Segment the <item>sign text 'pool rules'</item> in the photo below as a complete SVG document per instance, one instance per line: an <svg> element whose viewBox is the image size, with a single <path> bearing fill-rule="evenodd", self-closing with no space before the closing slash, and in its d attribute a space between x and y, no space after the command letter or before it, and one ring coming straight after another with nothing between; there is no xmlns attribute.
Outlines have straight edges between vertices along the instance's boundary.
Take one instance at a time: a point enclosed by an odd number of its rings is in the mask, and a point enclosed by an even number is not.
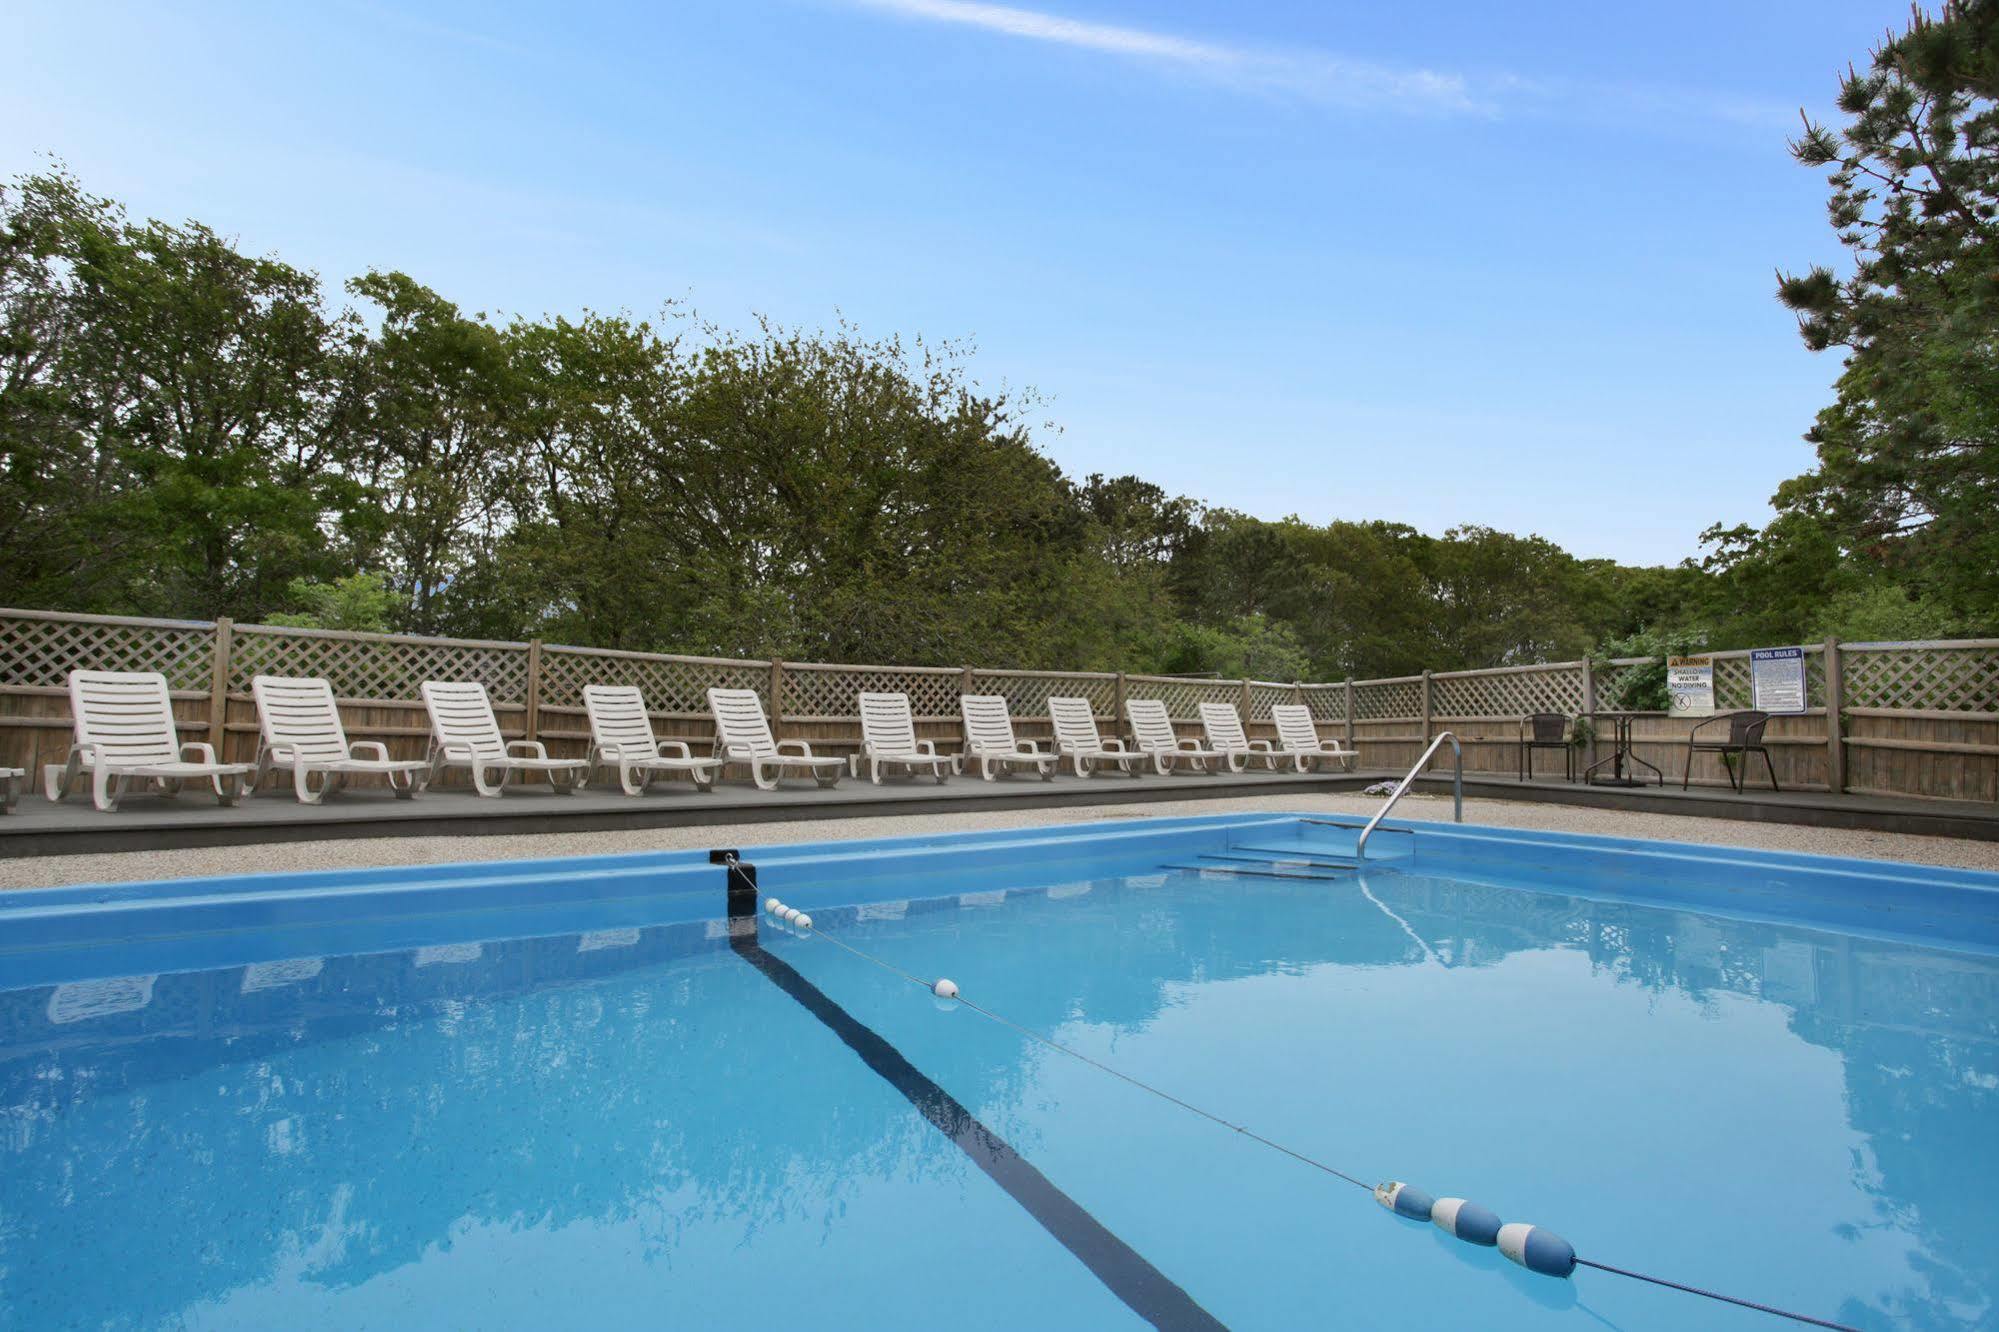
<svg viewBox="0 0 1999 1332"><path fill-rule="evenodd" d="M1669 713L1673 716L1708 716L1714 713L1713 659L1708 656L1669 657L1667 661L1667 687L1670 698Z"/></svg>
<svg viewBox="0 0 1999 1332"><path fill-rule="evenodd" d="M1807 708L1807 686L1804 648L1799 647L1751 650L1752 708L1771 714L1802 714Z"/></svg>

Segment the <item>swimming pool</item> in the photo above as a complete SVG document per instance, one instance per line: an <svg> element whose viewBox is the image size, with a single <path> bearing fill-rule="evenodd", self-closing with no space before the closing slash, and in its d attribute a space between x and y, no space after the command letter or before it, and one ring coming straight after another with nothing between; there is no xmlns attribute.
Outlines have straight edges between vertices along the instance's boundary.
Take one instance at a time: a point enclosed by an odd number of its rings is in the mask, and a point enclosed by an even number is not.
<svg viewBox="0 0 1999 1332"><path fill-rule="evenodd" d="M1553 1229L1590 1257L1869 1328L1977 1328L1999 1319L1999 876L1798 856L1411 823L1372 839L1366 869L1348 868L1354 831L1292 816L1224 816L850 844L739 848L760 889L813 914L803 938L764 920L750 941L724 919L724 869L695 853L32 891L0 906L0 1327L1194 1327L1781 1328L1777 1319L1588 1270L1555 1280L1377 1207L1364 1193L898 977L953 977L969 1000L1119 1071L1366 1180L1399 1179Z"/></svg>

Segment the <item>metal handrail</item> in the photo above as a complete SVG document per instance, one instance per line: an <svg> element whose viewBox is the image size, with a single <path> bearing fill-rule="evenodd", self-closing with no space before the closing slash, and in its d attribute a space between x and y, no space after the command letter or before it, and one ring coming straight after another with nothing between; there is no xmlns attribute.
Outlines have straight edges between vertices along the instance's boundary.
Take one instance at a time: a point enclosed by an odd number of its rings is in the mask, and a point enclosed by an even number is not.
<svg viewBox="0 0 1999 1332"><path fill-rule="evenodd" d="M1463 822L1462 759L1462 745L1451 731L1440 732L1363 829L1356 843L1356 859L1364 859L1365 847L1370 834L1406 792L1442 744L1448 740L1454 752L1454 822Z"/></svg>

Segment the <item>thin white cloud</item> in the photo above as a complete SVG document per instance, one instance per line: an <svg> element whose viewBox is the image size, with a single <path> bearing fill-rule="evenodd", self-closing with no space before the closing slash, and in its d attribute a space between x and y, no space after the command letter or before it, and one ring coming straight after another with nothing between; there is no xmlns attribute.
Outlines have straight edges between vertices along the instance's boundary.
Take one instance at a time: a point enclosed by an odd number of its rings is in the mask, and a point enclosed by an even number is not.
<svg viewBox="0 0 1999 1332"><path fill-rule="evenodd" d="M1229 84L1340 105L1389 105L1430 112L1480 112L1488 109L1463 76L1418 68L1403 68L1316 52L1277 52L1200 40L1155 30L1072 19L1036 10L975 0L851 0L860 7L913 19L971 27L1018 38L1170 65L1190 73Z"/></svg>

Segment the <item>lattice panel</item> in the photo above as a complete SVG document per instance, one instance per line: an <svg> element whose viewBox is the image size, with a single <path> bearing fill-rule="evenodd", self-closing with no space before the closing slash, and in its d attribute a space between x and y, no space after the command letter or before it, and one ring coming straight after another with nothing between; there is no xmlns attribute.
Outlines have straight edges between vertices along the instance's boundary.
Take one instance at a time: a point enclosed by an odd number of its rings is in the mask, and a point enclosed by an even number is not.
<svg viewBox="0 0 1999 1332"><path fill-rule="evenodd" d="M1126 695L1128 699L1155 699L1165 703L1169 717L1185 720L1199 720L1198 705L1203 702L1216 702L1237 706L1241 700L1240 682L1196 680L1166 680L1134 677L1127 680Z"/></svg>
<svg viewBox="0 0 1999 1332"><path fill-rule="evenodd" d="M1748 709L1753 706L1752 671L1750 658L1746 656L1716 657L1714 661L1715 705L1719 712ZM1825 703L1825 666L1822 652L1808 652L1804 658L1808 707L1823 707Z"/></svg>
<svg viewBox="0 0 1999 1332"><path fill-rule="evenodd" d="M1292 685L1284 684L1250 682L1249 703L1247 721L1269 721L1272 715L1271 708L1279 704L1286 704L1296 701L1296 691Z"/></svg>
<svg viewBox="0 0 1999 1332"><path fill-rule="evenodd" d="M1422 682L1413 680L1389 682L1355 682L1354 714L1357 720L1421 719L1422 713Z"/></svg>
<svg viewBox="0 0 1999 1332"><path fill-rule="evenodd" d="M1999 712L1999 649L1987 647L1935 648L1846 649L1842 661L1844 704L1848 706L1940 711Z"/></svg>
<svg viewBox="0 0 1999 1332"><path fill-rule="evenodd" d="M1637 700L1627 700L1625 694L1651 667L1646 661L1622 665L1606 665L1596 671L1597 706L1604 711L1630 711Z"/></svg>
<svg viewBox="0 0 1999 1332"><path fill-rule="evenodd" d="M1114 677L1086 675L988 673L974 671L972 692L1005 697L1013 717L1043 718L1048 715L1047 699L1052 696L1084 698L1090 702L1093 712L1100 717L1114 717L1116 709L1116 682Z"/></svg>
<svg viewBox="0 0 1999 1332"><path fill-rule="evenodd" d="M245 694L256 674L326 678L337 697L354 699L417 700L424 681L473 681L484 683L493 702L500 705L525 705L527 695L528 653L526 646L489 646L475 643L381 637L325 637L279 633L239 625L231 648L230 689Z"/></svg>
<svg viewBox="0 0 1999 1332"><path fill-rule="evenodd" d="M1444 717L1522 717L1541 712L1572 714L1582 711L1584 697L1581 667L1561 667L1543 671L1518 671L1433 678L1432 713Z"/></svg>
<svg viewBox="0 0 1999 1332"><path fill-rule="evenodd" d="M1301 686L1301 701L1308 706L1315 721L1345 721L1345 685L1307 685Z"/></svg>
<svg viewBox="0 0 1999 1332"><path fill-rule="evenodd" d="M1714 693L1716 710L1723 712L1749 708L1751 703L1750 664L1747 657L1728 657L1714 659Z"/></svg>
<svg viewBox="0 0 1999 1332"><path fill-rule="evenodd" d="M0 620L0 684L64 688L70 669L161 672L175 690L208 689L213 671L214 633L211 626L165 627L143 623L74 621L7 617Z"/></svg>
<svg viewBox="0 0 1999 1332"><path fill-rule="evenodd" d="M909 696L913 714L918 717L956 717L959 713L958 699L964 682L961 670L881 667L840 667L828 669L805 669L788 666L783 669L783 713L788 719L807 716L858 717L858 694L862 692L902 692Z"/></svg>
<svg viewBox="0 0 1999 1332"><path fill-rule="evenodd" d="M688 659L582 653L545 647L542 656L541 703L549 707L583 708L583 689L589 685L637 686L649 711L661 713L707 714L706 692L710 687L754 689L768 710L769 664L751 661L725 663Z"/></svg>

